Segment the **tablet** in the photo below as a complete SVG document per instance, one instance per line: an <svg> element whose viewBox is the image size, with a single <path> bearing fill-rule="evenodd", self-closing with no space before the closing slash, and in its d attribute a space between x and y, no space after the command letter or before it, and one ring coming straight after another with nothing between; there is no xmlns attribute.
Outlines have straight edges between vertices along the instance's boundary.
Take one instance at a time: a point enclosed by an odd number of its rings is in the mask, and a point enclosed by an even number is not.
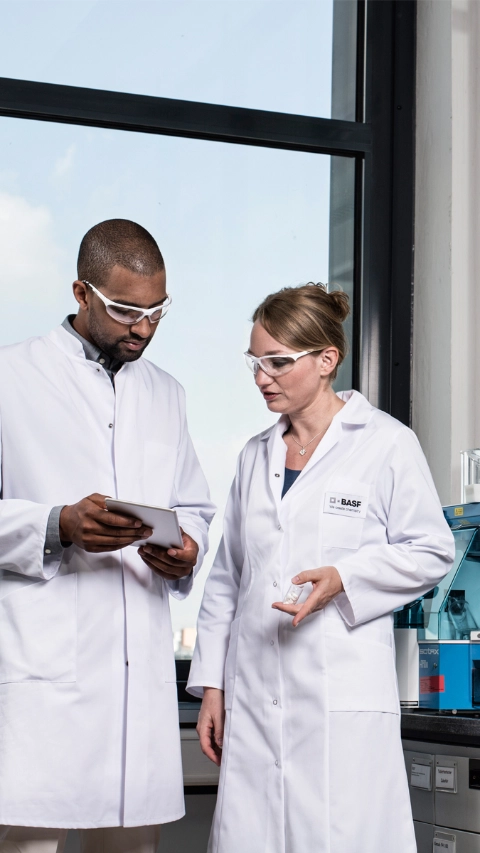
<svg viewBox="0 0 480 853"><path fill-rule="evenodd" d="M176 512L174 509L158 507L139 503L111 498L106 498L105 503L109 511L115 511L122 514L134 517L142 521L144 525L151 527L153 531L152 537L132 543L137 546L149 543L169 548L174 547L183 549L183 542Z"/></svg>

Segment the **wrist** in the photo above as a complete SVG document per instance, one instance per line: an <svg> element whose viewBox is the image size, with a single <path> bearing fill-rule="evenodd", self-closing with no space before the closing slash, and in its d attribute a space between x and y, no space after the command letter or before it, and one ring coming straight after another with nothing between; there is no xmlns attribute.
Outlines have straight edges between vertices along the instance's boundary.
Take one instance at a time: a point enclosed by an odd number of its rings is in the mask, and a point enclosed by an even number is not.
<svg viewBox="0 0 480 853"><path fill-rule="evenodd" d="M60 513L59 520L59 534L61 542L65 546L71 544L71 538L69 534L68 517L68 510L71 508L67 505L62 508Z"/></svg>

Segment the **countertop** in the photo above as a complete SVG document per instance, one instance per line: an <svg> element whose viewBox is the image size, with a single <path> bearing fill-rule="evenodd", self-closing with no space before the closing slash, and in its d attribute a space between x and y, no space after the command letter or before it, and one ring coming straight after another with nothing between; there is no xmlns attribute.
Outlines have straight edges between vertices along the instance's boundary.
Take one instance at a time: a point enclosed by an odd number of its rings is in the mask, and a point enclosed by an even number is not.
<svg viewBox="0 0 480 853"><path fill-rule="evenodd" d="M480 747L480 712L474 716L466 714L437 713L429 711L409 710L402 710L401 719L401 730L402 738L410 740L428 741L437 743L456 744Z"/></svg>

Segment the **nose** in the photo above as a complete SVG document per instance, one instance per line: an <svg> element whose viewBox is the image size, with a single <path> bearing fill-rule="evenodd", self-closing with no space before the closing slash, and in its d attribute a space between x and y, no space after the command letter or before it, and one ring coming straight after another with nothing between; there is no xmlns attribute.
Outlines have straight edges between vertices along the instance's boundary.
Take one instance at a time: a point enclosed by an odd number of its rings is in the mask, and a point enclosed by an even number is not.
<svg viewBox="0 0 480 853"><path fill-rule="evenodd" d="M273 378L269 376L266 372L265 373L259 365L256 372L254 376L255 382L258 387L260 387L271 384L273 382Z"/></svg>
<svg viewBox="0 0 480 853"><path fill-rule="evenodd" d="M149 317L145 317L139 322L131 325L131 331L136 335L140 337L145 339L149 337L152 331L152 327L148 318Z"/></svg>

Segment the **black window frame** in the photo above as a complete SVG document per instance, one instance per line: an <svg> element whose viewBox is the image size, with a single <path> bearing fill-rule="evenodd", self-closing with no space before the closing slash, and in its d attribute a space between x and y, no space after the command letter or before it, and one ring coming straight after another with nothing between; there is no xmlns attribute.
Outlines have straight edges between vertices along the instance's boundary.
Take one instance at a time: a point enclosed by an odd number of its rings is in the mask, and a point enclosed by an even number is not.
<svg viewBox="0 0 480 853"><path fill-rule="evenodd" d="M413 280L415 80L415 38L416 0L358 0L356 122L312 117L46 83L0 78L0 116L12 117L209 140L355 158L354 316L353 387L362 392L372 403L409 425L411 420L411 365Z"/></svg>

